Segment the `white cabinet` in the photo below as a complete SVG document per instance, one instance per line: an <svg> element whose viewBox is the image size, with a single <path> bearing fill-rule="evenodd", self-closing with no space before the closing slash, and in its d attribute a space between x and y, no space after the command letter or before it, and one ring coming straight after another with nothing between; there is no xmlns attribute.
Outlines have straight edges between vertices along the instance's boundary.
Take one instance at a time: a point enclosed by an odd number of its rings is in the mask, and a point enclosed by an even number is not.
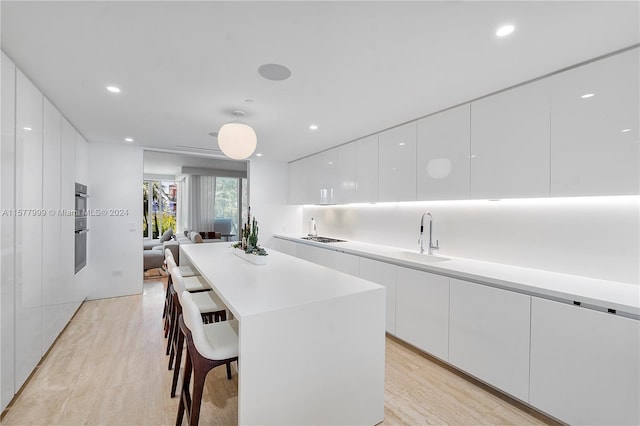
<svg viewBox="0 0 640 426"><path fill-rule="evenodd" d="M442 276L406 268L398 267L396 279L396 335L401 339L443 360L448 360L449 307L449 278Z"/></svg>
<svg viewBox="0 0 640 426"><path fill-rule="evenodd" d="M0 335L0 373L1 383L0 392L1 412L5 409L15 394L14 384L15 379L14 368L14 330L15 325L14 310L15 275L14 216L2 214L0 218L0 323L1 330ZM1 107L0 174L0 204L3 209L11 210L15 208L15 176L15 86L16 70L15 66L4 53L1 53L0 89L1 97Z"/></svg>
<svg viewBox="0 0 640 426"><path fill-rule="evenodd" d="M392 335L396 335L396 266L386 263L364 258L360 258L359 276L364 279L378 284L384 286L386 291L386 308L385 317L386 331Z"/></svg>
<svg viewBox="0 0 640 426"><path fill-rule="evenodd" d="M529 391L529 378L530 296L463 281L456 279L450 279L450 313L449 362L476 377L524 401L528 401Z"/></svg>
<svg viewBox="0 0 640 426"><path fill-rule="evenodd" d="M470 105L467 104L420 119L417 123L417 200L432 200L465 199L469 198L470 142Z"/></svg>
<svg viewBox="0 0 640 426"><path fill-rule="evenodd" d="M66 323L60 304L69 301L73 295L74 289L73 281L63 282L60 275L62 255L61 246L61 214L48 214L42 217L43 224L42 245L42 291L43 319L42 356L46 352ZM48 99L44 99L43 118L43 131L42 196L43 208L49 212L61 210L61 115Z"/></svg>
<svg viewBox="0 0 640 426"><path fill-rule="evenodd" d="M378 201L378 135L373 135L338 147L338 178L339 194L338 198L341 203L366 202Z"/></svg>
<svg viewBox="0 0 640 426"><path fill-rule="evenodd" d="M309 180L310 176L309 171L309 159L306 158L289 163L288 168L288 181L289 189L288 193L289 195L288 200L289 204L309 204Z"/></svg>
<svg viewBox="0 0 640 426"><path fill-rule="evenodd" d="M549 197L550 144L550 128L549 83L546 79L500 93L475 101L471 105L471 156L470 179L470 198L480 198Z"/></svg>
<svg viewBox="0 0 640 426"><path fill-rule="evenodd" d="M531 312L531 390L529 402L536 407L569 424L591 425L636 425L640 423L640 322L636 320L533 297Z"/></svg>
<svg viewBox="0 0 640 426"><path fill-rule="evenodd" d="M273 238L269 243L268 247L289 255L297 257L297 243L279 238Z"/></svg>
<svg viewBox="0 0 640 426"><path fill-rule="evenodd" d="M358 276L359 272L359 257L329 249L326 249L305 244L298 244L297 251L297 257L329 268L355 276Z"/></svg>
<svg viewBox="0 0 640 426"><path fill-rule="evenodd" d="M61 122L61 150L60 203L62 210L69 211L75 210L75 187L76 149L75 142L76 134L75 130L63 116ZM75 244L74 235L74 217L70 216L62 216L60 226L60 251L61 257L60 262L60 277L63 283L68 283L74 286L73 296L68 301L79 302L83 301L86 296L86 290L75 285L74 268L74 248Z"/></svg>
<svg viewBox="0 0 640 426"><path fill-rule="evenodd" d="M636 49L588 64L551 77L551 196L639 194L639 175L640 79L640 50Z"/></svg>
<svg viewBox="0 0 640 426"><path fill-rule="evenodd" d="M416 140L417 125L415 121L379 133L379 201L416 201Z"/></svg>
<svg viewBox="0 0 640 426"><path fill-rule="evenodd" d="M42 215L23 215L15 218L16 242L15 321L15 385L17 389L22 385L39 361L42 354L42 238L43 228ZM43 109L43 97L39 90L18 70L16 82L16 146L15 191L16 209L31 211L42 209L43 159L42 131Z"/></svg>
<svg viewBox="0 0 640 426"><path fill-rule="evenodd" d="M310 171L309 202L313 204L336 204L338 201L338 149L335 148L316 154L310 157L311 163Z"/></svg>

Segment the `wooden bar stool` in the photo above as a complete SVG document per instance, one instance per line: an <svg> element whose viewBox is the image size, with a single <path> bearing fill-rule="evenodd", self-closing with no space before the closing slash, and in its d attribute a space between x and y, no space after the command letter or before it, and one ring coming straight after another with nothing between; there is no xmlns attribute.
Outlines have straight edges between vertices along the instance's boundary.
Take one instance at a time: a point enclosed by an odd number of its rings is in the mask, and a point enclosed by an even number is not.
<svg viewBox="0 0 640 426"><path fill-rule="evenodd" d="M168 281L165 299L165 303L162 317L166 318L169 311L170 295L169 288L172 282L172 278L169 274ZM176 266L179 268L180 272L183 277L189 277L198 276L199 274L190 267L191 266ZM165 262L164 260L166 271L170 273L171 270L168 262L170 258L175 266L175 259L172 252L169 248L166 248L164 252L165 258Z"/></svg>
<svg viewBox="0 0 640 426"><path fill-rule="evenodd" d="M206 376L211 369L223 365L227 365L227 378L231 379L230 362L238 360L238 322L234 320L203 324L198 308L189 292L185 292L181 295L183 312L179 319L180 329L187 341L187 357L181 390L180 400L177 414L176 425L180 426L186 411L188 425L198 425L202 397ZM193 394L190 393L190 384L193 372Z"/></svg>
<svg viewBox="0 0 640 426"><path fill-rule="evenodd" d="M178 317L182 314L182 306L181 295L185 290L183 279L176 267L175 267L171 272L173 277L172 294L172 304L175 308L172 314L172 324L173 324L168 343L169 355L169 359L168 370L174 369L171 391L171 397L175 396L182 357L182 352L184 345L184 336L180 331L177 322ZM214 292L210 291L191 294L192 298L196 305L201 316L202 321L206 324L226 320L226 308L224 304Z"/></svg>
<svg viewBox="0 0 640 426"><path fill-rule="evenodd" d="M165 303L166 308L166 312L163 316L165 320L164 327L165 337L168 337L170 333L171 323L169 313L173 311L172 302L172 298L170 294L170 289L173 279L171 272L176 267L180 269L175 263L173 256L171 255L166 257L167 269L170 272ZM190 292L211 291L211 288L206 281L201 276L197 275L196 276L184 277L184 283L186 290ZM167 249L166 252L172 253Z"/></svg>

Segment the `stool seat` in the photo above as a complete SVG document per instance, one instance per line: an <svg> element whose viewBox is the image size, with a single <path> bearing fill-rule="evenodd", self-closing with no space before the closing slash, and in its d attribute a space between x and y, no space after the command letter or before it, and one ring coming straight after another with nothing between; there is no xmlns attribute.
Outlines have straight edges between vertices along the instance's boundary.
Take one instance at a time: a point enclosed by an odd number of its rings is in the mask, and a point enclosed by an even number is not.
<svg viewBox="0 0 640 426"><path fill-rule="evenodd" d="M219 360L238 357L238 321L234 319L232 320L203 324L206 340L203 342L199 340L194 340L196 348L201 355L212 360Z"/></svg>
<svg viewBox="0 0 640 426"><path fill-rule="evenodd" d="M203 314L221 311L226 309L224 304L216 294L212 291L205 292L192 293L192 298L198 307L201 314Z"/></svg>
<svg viewBox="0 0 640 426"><path fill-rule="evenodd" d="M186 265L182 266L177 266L178 269L183 277L189 277L196 276L200 275L200 274L193 270L190 266Z"/></svg>
<svg viewBox="0 0 640 426"><path fill-rule="evenodd" d="M186 291L191 292L205 291L212 290L208 284L205 279L200 276L192 276L190 277L184 277L184 283Z"/></svg>

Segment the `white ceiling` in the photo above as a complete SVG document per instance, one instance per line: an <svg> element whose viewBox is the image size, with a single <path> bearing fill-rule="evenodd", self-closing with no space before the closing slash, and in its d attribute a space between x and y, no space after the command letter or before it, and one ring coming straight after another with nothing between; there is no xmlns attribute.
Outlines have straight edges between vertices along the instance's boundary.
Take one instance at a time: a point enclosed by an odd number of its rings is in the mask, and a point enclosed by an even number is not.
<svg viewBox="0 0 640 426"><path fill-rule="evenodd" d="M199 153L215 153L216 140L207 134L231 119L235 108L247 111L244 120L256 129L259 149L265 159L290 160L367 135L489 93L640 42L639 1L546 1L528 2L516 1L308 2L120 1L22 2L1 1L1 47L90 142L123 143L124 137L133 137L140 146ZM281 63L293 71L290 80L270 81L259 76L257 68L264 63ZM503 23L513 23L517 30L510 36L499 40L493 33ZM123 91L115 96L104 89L110 84L119 86ZM320 127L315 132L308 129L313 122Z"/></svg>

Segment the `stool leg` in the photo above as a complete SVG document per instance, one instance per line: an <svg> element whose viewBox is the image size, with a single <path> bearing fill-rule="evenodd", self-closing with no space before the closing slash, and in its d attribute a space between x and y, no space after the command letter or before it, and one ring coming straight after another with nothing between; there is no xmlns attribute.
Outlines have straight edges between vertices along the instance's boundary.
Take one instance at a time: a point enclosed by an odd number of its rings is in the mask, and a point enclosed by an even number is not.
<svg viewBox="0 0 640 426"><path fill-rule="evenodd" d="M180 401L179 404L176 422L176 426L182 426L182 422L187 404L191 402L191 398L189 390L192 369L192 365L191 360L189 354L189 350L187 347L187 353L185 365L185 369L183 377L183 383L181 389Z"/></svg>
<svg viewBox="0 0 640 426"><path fill-rule="evenodd" d="M228 380L230 380L232 379L231 368L231 363L230 361L226 363L227 376Z"/></svg>
<svg viewBox="0 0 640 426"><path fill-rule="evenodd" d="M180 369L183 350L184 344L184 334L180 331L178 335L178 341L176 351L176 356L172 381L171 394L171 398L175 397L178 381ZM188 354L187 357L188 360Z"/></svg>
<svg viewBox="0 0 640 426"><path fill-rule="evenodd" d="M194 364L193 383L193 390L190 414L189 425L196 425L198 424L202 398L205 380L208 372L211 368L204 367L200 361Z"/></svg>

